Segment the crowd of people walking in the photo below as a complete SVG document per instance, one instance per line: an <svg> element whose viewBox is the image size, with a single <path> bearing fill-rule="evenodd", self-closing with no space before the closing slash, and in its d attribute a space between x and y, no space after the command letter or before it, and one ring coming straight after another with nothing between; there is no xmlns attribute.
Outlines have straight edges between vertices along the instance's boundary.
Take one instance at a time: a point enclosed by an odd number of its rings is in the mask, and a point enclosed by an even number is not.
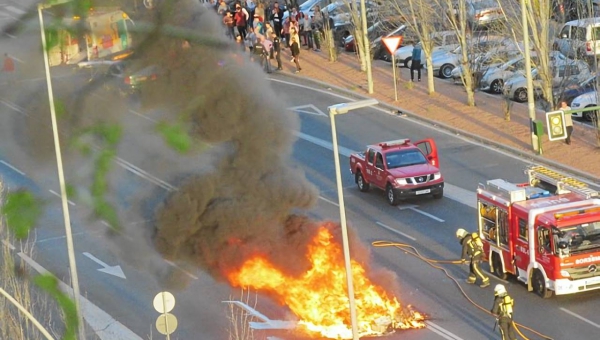
<svg viewBox="0 0 600 340"><path fill-rule="evenodd" d="M271 60L277 61L277 70L283 70L282 53L288 51L291 56L290 62L295 64L296 73L301 72L300 55L303 48L308 51L320 52L321 45L324 35L323 27L325 19L318 5L311 16L307 13L299 12L296 7L289 8L287 17L277 1L271 3L266 0L236 0L228 2L224 0L216 0L211 5L218 14L222 16L222 21L226 35L239 44L242 51L249 54L251 59L259 62L268 73L272 70Z"/></svg>

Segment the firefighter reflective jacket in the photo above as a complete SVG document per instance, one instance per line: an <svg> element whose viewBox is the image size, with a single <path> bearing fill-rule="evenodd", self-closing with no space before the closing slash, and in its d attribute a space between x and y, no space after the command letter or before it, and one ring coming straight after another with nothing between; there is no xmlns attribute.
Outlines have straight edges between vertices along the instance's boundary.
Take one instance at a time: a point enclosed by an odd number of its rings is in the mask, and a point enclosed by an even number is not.
<svg viewBox="0 0 600 340"><path fill-rule="evenodd" d="M467 255L472 259L479 260L483 255L483 244L481 240L477 234L473 233L466 236L461 240L462 250L462 254L461 259L467 259Z"/></svg>
<svg viewBox="0 0 600 340"><path fill-rule="evenodd" d="M511 317L512 319L513 312L514 300L508 295L504 295L502 296L496 296L494 301L494 305L491 311L494 315L497 315L501 317Z"/></svg>

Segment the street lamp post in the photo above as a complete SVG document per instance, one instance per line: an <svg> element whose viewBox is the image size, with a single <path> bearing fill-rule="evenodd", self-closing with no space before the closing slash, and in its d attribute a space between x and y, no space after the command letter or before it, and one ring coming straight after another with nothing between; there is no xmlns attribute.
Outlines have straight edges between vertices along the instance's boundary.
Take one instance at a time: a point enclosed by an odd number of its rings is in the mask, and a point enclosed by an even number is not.
<svg viewBox="0 0 600 340"><path fill-rule="evenodd" d="M328 111L331 119L332 139L334 158L336 177L338 197L340 213L340 221L342 232L343 249L344 255L345 268L347 279L347 286L350 312L352 328L353 340L358 340L358 330L354 291L350 257L348 236L345 211L341 173L339 159L339 155L337 139L337 135L335 121L335 115L344 114L350 111L379 104L376 99L368 99L354 102L337 104L328 107Z"/></svg>
<svg viewBox="0 0 600 340"><path fill-rule="evenodd" d="M63 3L69 2L70 0L64 1L57 1L50 4L38 4L38 11L45 68L45 73L47 86L52 126L55 151L56 156L61 197L67 247L72 286L73 290L73 297L77 313L79 340L85 340L85 335L84 326L80 306L80 293L74 249L71 227L70 217L67 194L58 131L54 99L49 67L49 61L45 31L42 10Z"/></svg>

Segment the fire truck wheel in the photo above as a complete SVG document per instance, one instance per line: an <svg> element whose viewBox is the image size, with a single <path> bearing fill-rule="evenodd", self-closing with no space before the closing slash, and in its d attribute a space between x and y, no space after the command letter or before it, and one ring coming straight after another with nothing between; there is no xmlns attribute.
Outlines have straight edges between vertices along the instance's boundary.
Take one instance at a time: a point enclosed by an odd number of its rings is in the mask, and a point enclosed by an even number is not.
<svg viewBox="0 0 600 340"><path fill-rule="evenodd" d="M388 203L393 206L397 205L399 202L399 200L396 195L394 191L392 186L389 183L386 188L387 200L388 198Z"/></svg>
<svg viewBox="0 0 600 340"><path fill-rule="evenodd" d="M549 290L546 286L544 277L542 273L538 270L537 269L533 271L532 280L532 286L535 293L539 296L545 299L549 298L553 295L553 291Z"/></svg>
<svg viewBox="0 0 600 340"><path fill-rule="evenodd" d="M508 278L508 274L503 270L502 263L500 257L496 252L492 256L492 262L491 260L492 267L492 271L495 275L501 279L505 280Z"/></svg>
<svg viewBox="0 0 600 340"><path fill-rule="evenodd" d="M361 172L359 170L356 175L356 182L358 187L361 192L365 192L369 191L370 187L370 184L365 182L364 178Z"/></svg>

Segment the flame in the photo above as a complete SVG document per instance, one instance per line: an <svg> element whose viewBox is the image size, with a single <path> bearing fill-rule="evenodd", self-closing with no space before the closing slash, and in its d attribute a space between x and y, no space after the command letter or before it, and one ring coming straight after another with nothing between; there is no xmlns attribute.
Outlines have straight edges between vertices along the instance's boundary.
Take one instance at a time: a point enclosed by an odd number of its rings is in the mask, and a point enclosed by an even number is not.
<svg viewBox="0 0 600 340"><path fill-rule="evenodd" d="M337 339L352 339L352 333L346 279L346 275L341 246L335 242L333 236L327 228L321 226L308 248L308 258L313 266L299 277L289 277L273 266L263 257L257 255L246 261L239 270L228 275L229 281L233 285L270 293L281 303L289 307L299 320L300 329L308 334ZM372 283L366 275L365 270L358 262L351 261L357 316L357 323L359 336L383 335L396 329L423 328L425 316L410 309L403 309L395 297L391 297L380 287Z"/></svg>

